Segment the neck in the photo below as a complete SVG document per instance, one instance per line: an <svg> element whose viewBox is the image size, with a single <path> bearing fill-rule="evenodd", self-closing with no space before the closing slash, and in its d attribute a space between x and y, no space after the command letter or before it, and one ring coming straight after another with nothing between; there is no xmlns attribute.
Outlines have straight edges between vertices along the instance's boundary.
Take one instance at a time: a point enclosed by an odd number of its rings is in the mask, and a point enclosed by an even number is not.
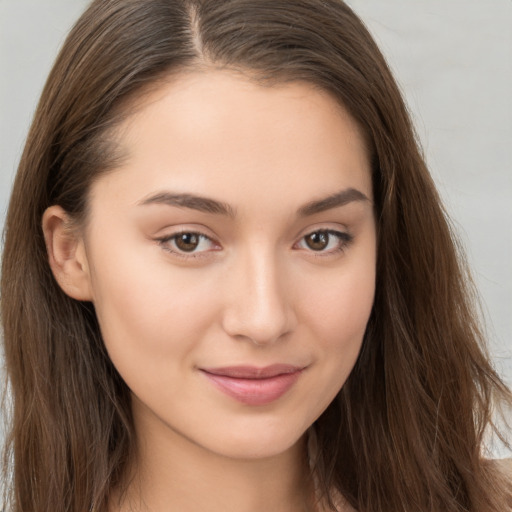
<svg viewBox="0 0 512 512"><path fill-rule="evenodd" d="M140 416L135 422L137 437L137 453L124 492L114 493L110 508L110 512L166 512L170 510L185 512L204 510L211 512L224 512L229 509L241 512L311 512L315 511L313 486L308 467L305 440L301 440L285 452L271 457L246 459L226 457L205 449L166 426L151 421L147 423Z"/></svg>

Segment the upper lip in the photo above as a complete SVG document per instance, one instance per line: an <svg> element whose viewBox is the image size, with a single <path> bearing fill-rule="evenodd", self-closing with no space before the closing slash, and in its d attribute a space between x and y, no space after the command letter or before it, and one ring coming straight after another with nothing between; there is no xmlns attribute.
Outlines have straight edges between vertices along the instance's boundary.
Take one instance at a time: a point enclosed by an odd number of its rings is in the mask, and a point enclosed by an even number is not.
<svg viewBox="0 0 512 512"><path fill-rule="evenodd" d="M294 373L303 370L304 366L299 366L287 364L274 364L266 367L258 367L246 365L211 368L201 368L201 370L209 374L233 378L250 379L262 379L275 377L279 375Z"/></svg>

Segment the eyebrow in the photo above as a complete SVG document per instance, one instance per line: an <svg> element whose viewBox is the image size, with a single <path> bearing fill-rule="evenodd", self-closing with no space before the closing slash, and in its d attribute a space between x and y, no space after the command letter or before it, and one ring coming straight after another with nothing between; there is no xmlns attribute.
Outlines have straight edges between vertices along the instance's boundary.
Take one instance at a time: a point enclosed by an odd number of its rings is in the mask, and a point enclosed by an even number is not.
<svg viewBox="0 0 512 512"><path fill-rule="evenodd" d="M208 213L228 216L234 218L236 215L236 210L228 204L211 198L185 193L159 192L145 199L137 204L142 205L161 204L175 207L192 209L203 212ZM340 207L355 201L366 201L371 202L369 198L359 190L352 188L348 188L328 196L322 199L309 202L298 209L297 213L299 217L305 217L320 213L335 208Z"/></svg>
<svg viewBox="0 0 512 512"><path fill-rule="evenodd" d="M370 199L365 194L358 190L353 188L347 188L322 199L312 201L299 208L298 213L299 217L304 217L309 216L342 206L355 201L367 201L371 203Z"/></svg>
<svg viewBox="0 0 512 512"><path fill-rule="evenodd" d="M225 215L231 217L235 217L236 212L230 205L213 199L186 193L178 193L162 192L151 196L139 203L140 205L161 204L177 207L197 210L202 212L221 215Z"/></svg>

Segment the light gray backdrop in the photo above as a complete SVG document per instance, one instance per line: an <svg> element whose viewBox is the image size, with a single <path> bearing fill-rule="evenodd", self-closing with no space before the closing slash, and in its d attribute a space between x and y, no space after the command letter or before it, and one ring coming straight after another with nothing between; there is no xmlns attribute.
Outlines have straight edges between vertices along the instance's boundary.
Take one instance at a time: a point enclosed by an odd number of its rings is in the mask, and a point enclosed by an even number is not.
<svg viewBox="0 0 512 512"><path fill-rule="evenodd" d="M349 2L363 18L375 36L396 74L406 96L432 172L467 249L470 263L482 294L489 324L491 346L496 363L507 380L512 383L512 41L512 0L350 0ZM72 23L88 2L81 0L0 0L0 229L3 225L10 188L31 117L48 71L59 47Z"/></svg>

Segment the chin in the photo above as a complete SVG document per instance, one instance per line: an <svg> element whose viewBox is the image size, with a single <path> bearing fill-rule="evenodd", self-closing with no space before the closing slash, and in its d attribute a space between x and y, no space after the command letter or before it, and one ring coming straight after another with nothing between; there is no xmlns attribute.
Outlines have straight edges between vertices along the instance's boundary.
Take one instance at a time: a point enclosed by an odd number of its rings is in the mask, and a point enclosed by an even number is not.
<svg viewBox="0 0 512 512"><path fill-rule="evenodd" d="M230 432L226 439L217 439L211 443L210 450L228 458L253 460L270 458L278 456L295 448L299 449L299 445L303 443L305 439L306 429L294 430L290 429L288 424L288 428L283 428L278 426L266 429L262 427L257 429L234 432Z"/></svg>
<svg viewBox="0 0 512 512"><path fill-rule="evenodd" d="M279 456L286 452L291 450L296 447L301 442L303 437L286 442L281 440L269 439L259 440L261 439L240 440L227 446L223 446L222 452L218 455L234 459L256 460L261 459L267 459Z"/></svg>

